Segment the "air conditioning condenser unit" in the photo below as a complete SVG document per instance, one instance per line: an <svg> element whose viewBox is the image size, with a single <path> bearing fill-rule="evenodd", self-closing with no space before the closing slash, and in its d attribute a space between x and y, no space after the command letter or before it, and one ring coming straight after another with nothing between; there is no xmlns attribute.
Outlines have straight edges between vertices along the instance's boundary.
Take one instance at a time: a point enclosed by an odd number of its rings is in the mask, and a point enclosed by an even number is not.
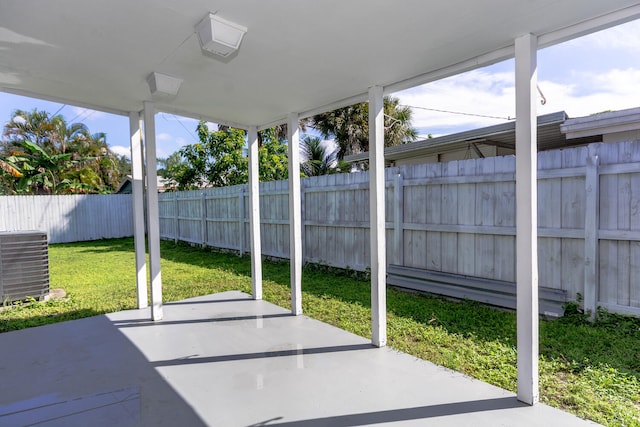
<svg viewBox="0 0 640 427"><path fill-rule="evenodd" d="M35 231L18 231L14 232L0 232L0 302L5 303L24 300L30 297L41 300L48 296L49 290L48 244L46 233Z"/></svg>

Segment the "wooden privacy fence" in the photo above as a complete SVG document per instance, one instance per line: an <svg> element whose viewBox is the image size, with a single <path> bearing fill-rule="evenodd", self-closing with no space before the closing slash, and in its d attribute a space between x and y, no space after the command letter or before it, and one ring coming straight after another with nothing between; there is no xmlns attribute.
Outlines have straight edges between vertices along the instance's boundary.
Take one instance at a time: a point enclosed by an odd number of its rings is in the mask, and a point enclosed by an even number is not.
<svg viewBox="0 0 640 427"><path fill-rule="evenodd" d="M611 311L640 315L640 142L611 144L593 144L588 147L542 152L538 156L539 284L546 287L565 290L571 299L584 298L586 309L601 306ZM387 261L397 265L511 282L515 282L515 157L509 156L390 168L386 169ZM305 261L364 271L369 265L369 221L368 172L307 178L302 180L303 253ZM160 194L161 237L243 252L249 249L248 189L242 186ZM288 189L286 180L260 184L262 250L264 255L282 258L289 257Z"/></svg>
<svg viewBox="0 0 640 427"><path fill-rule="evenodd" d="M132 206L130 193L119 195L65 195L47 196L43 195L33 196L0 196L0 231L39 230L47 233L49 243L59 243L94 240L108 238L128 237L133 235Z"/></svg>

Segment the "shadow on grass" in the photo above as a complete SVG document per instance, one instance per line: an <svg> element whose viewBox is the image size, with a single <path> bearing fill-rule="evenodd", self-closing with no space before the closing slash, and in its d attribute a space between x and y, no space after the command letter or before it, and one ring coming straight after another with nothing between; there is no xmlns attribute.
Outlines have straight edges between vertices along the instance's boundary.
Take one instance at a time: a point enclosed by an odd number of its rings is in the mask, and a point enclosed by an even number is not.
<svg viewBox="0 0 640 427"><path fill-rule="evenodd" d="M0 333L14 331L22 329L40 326L84 318L104 314L104 313L85 308L68 311L62 313L40 314L29 316L19 315L21 316L11 317L10 309L5 313L8 318L4 318L0 320Z"/></svg>
<svg viewBox="0 0 640 427"><path fill-rule="evenodd" d="M182 243L177 244L167 241L161 241L161 259L179 263L183 263L204 268L213 269L221 269L240 276L251 277L250 257L246 255L242 257L231 253L225 253L213 250L205 249Z"/></svg>
<svg viewBox="0 0 640 427"><path fill-rule="evenodd" d="M472 301L452 301L433 296L412 292L406 292L388 286L387 295L387 312L396 316L411 319L426 326L433 327L438 326L444 328L450 333L465 336L473 336L485 341L492 341L499 340L509 345L515 345L515 314L511 312L496 310ZM303 291L319 297L330 297L349 304L356 304L371 308L370 291L370 284L368 280L350 272L343 273L338 270L332 270L329 274L313 266L305 267L303 275Z"/></svg>
<svg viewBox="0 0 640 427"><path fill-rule="evenodd" d="M80 253L102 253L125 252L129 252L134 253L133 238L122 238L120 239L107 239L91 241L70 243L58 243L50 245L53 248L71 248Z"/></svg>

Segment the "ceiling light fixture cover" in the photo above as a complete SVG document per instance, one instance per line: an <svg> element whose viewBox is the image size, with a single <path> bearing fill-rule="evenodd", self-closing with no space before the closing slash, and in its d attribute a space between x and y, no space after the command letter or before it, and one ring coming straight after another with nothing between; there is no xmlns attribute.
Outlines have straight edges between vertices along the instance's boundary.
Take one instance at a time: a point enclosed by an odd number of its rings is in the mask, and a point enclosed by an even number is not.
<svg viewBox="0 0 640 427"><path fill-rule="evenodd" d="M178 78L155 72L153 72L147 77L147 81L152 95L167 96L176 96L183 80Z"/></svg>
<svg viewBox="0 0 640 427"><path fill-rule="evenodd" d="M200 23L195 27L200 43L202 49L206 51L226 58L238 49L245 33L246 33L248 28L224 19L212 13L208 13Z"/></svg>

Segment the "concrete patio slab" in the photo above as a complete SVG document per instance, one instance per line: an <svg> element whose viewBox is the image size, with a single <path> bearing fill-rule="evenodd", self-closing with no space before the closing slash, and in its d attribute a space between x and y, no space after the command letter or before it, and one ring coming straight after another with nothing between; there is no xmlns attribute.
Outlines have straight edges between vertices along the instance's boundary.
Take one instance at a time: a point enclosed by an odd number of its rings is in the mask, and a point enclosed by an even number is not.
<svg viewBox="0 0 640 427"><path fill-rule="evenodd" d="M0 334L1 363L0 368L0 426L297 426L301 427L383 425L422 426L581 426L594 424L542 404L531 407L518 403L514 394L405 354L386 348L373 348L368 340L304 316L291 316L288 311L264 301L255 301L242 292L225 292L164 305L164 321L148 322L149 310L133 310Z"/></svg>

